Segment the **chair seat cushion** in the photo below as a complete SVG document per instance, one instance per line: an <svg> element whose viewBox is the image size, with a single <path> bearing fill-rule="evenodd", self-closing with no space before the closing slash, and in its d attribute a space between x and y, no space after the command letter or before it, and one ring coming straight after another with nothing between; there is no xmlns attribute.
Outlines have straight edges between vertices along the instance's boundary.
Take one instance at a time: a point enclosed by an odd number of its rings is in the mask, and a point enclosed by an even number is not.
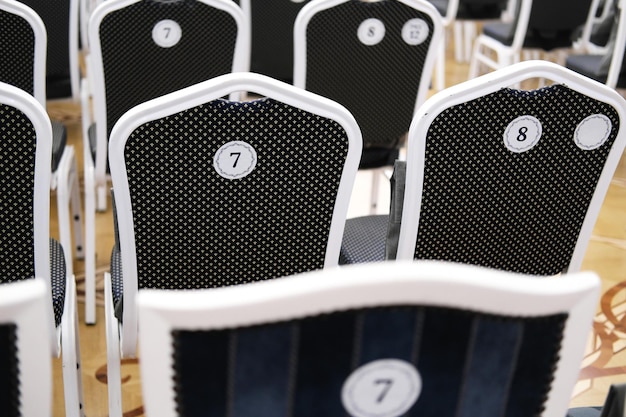
<svg viewBox="0 0 626 417"><path fill-rule="evenodd" d="M385 215L373 215L353 218L346 221L340 254L339 265L373 262L381 262L385 260L385 248L389 216Z"/></svg>
<svg viewBox="0 0 626 417"><path fill-rule="evenodd" d="M568 413L566 417L599 417L602 411L602 407L580 407L576 408L568 409Z"/></svg>
<svg viewBox="0 0 626 417"><path fill-rule="evenodd" d="M52 149L52 172L55 172L57 169L63 154L67 141L67 131L65 126L63 123L56 121L51 121L53 138Z"/></svg>
<svg viewBox="0 0 626 417"><path fill-rule="evenodd" d="M123 282L121 258L121 252L118 245L115 245L112 251L111 257L110 270L111 276L112 296L115 313L116 318L121 322L122 321L123 305L122 299L123 297Z"/></svg>
<svg viewBox="0 0 626 417"><path fill-rule="evenodd" d="M573 34L569 31L560 31L548 32L529 29L524 40L523 48L540 49L546 51L550 51L554 49L571 47L572 43L571 38ZM496 22L483 25L483 34L484 34L496 40L504 45L511 46L513 42L514 32L514 24Z"/></svg>
<svg viewBox="0 0 626 417"><path fill-rule="evenodd" d="M595 80L602 83L606 83L608 75L608 68L605 63L606 61L604 55L572 55L566 58L566 67L572 70ZM626 70L623 64L617 82L617 88L626 88Z"/></svg>
<svg viewBox="0 0 626 417"><path fill-rule="evenodd" d="M52 301L55 319L55 327L60 325L64 309L66 285L66 267L63 249L59 242L53 239L50 239L50 265L51 269L50 273L51 279Z"/></svg>

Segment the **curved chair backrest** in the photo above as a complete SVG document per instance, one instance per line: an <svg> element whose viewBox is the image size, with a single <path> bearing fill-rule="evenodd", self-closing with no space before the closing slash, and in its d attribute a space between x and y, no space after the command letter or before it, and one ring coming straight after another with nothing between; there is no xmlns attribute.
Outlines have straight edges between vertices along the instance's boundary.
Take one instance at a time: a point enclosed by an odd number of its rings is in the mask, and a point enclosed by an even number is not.
<svg viewBox="0 0 626 417"><path fill-rule="evenodd" d="M50 335L50 328L46 326L45 318L51 316L46 302L49 297L44 279L38 278L0 285L0 399L5 416L49 416L52 412L52 365L49 345Z"/></svg>
<svg viewBox="0 0 626 417"><path fill-rule="evenodd" d="M549 275L578 270L605 194L626 142L626 132L623 125L626 115L626 102L614 90L556 64L539 61L526 61L458 85L443 94L437 94L422 106L411 127L408 144L406 186L397 259L435 259L466 263L537 275ZM518 90L510 87L535 77L553 80L555 84L533 91Z"/></svg>
<svg viewBox="0 0 626 417"><path fill-rule="evenodd" d="M138 288L200 288L233 285L337 265L342 233L362 146L360 133L353 117L341 106L305 91L258 74L240 73L225 75L160 98L133 109L121 118L110 137L111 171L119 229L124 300L131 300L129 309L125 301L123 312L124 331L135 332L133 301ZM247 102L221 100L236 91L252 91L264 98Z"/></svg>
<svg viewBox="0 0 626 417"><path fill-rule="evenodd" d="M50 191L52 134L50 121L44 109L30 94L9 84L0 83L0 135L1 139L0 178L0 203L3 207L0 219L0 270L2 274L0 281L5 282L41 277L50 285L50 248L49 235ZM48 296L49 311L53 311L52 296ZM55 327L51 318L50 329Z"/></svg>
<svg viewBox="0 0 626 417"><path fill-rule="evenodd" d="M103 176L106 165L106 143L111 130L121 115L135 106L146 101L208 79L227 73L247 70L249 47L249 31L247 21L241 9L235 3L218 0L182 0L174 1L125 0L113 2L105 1L93 11L89 24L90 62L91 66L97 143L96 175Z"/></svg>
<svg viewBox="0 0 626 417"><path fill-rule="evenodd" d="M566 0L535 0L533 3L528 23L528 27L526 36L532 37L534 41L538 43L541 48L548 51L557 48L570 47L572 44L572 35L582 26L586 24L591 5L591 0L582 0L574 2Z"/></svg>
<svg viewBox="0 0 626 417"><path fill-rule="evenodd" d="M0 55L0 81L17 87L34 96L43 106L46 102L46 51L47 37L44 23L35 11L21 2L13 0L0 1L0 44L2 53Z"/></svg>
<svg viewBox="0 0 626 417"><path fill-rule="evenodd" d="M294 85L332 99L345 106L356 118L362 131L365 147L396 148L401 145L417 106L423 102L428 91L435 59L443 28L440 15L431 4L420 0L399 0L370 2L343 0L323 0L309 3L299 12L294 31L295 41Z"/></svg>
<svg viewBox="0 0 626 417"><path fill-rule="evenodd" d="M78 101L79 95L79 89L80 67L78 54L79 48L79 23L78 19L79 13L79 0L57 0L53 1L43 0L19 0L32 8L44 21L47 34L46 85L46 95L48 99L71 98Z"/></svg>
<svg viewBox="0 0 626 417"><path fill-rule="evenodd" d="M143 395L147 415L164 417L212 415L301 416L379 416L422 415L443 417L513 415L556 417L565 416L580 368L599 293L599 279L591 272L545 280L465 265L390 262L319 271L278 280L222 289L189 291L144 291L139 294L141 337L140 349Z"/></svg>

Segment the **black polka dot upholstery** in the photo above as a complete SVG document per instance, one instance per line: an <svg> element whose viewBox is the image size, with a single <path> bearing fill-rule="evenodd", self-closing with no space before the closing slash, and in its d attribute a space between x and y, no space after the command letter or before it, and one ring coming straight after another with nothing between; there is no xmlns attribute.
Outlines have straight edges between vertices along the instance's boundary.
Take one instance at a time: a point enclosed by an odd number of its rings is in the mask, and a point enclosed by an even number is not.
<svg viewBox="0 0 626 417"><path fill-rule="evenodd" d="M348 150L347 133L336 122L267 98L245 103L217 100L144 124L133 132L126 142L125 158L133 216L139 288L201 288L226 286L290 275L323 267L329 231L339 184ZM219 148L230 141L244 141L256 150L257 166L246 176L235 180L222 177L214 167L214 157ZM113 275L120 272L118 267L112 267ZM116 199L124 191L115 189ZM121 251L125 243L121 235ZM122 283L113 276L113 282Z"/></svg>
<svg viewBox="0 0 626 417"><path fill-rule="evenodd" d="M369 155L360 168L369 168L394 164L384 154L384 148L396 148L402 145L404 136L409 128L415 108L417 95L427 53L431 45L433 30L433 22L427 15L399 1L366 2L358 1L349 1L314 14L307 27L306 89L334 100L347 107L357 120L362 131L364 143L364 155ZM385 27L385 35L379 44L369 46L361 43L357 35L359 26L367 19L373 18L382 21ZM416 18L424 20L428 26L429 34L425 41L418 45L408 45L402 37L402 30L407 21ZM377 158L368 154L371 148L383 152L383 156Z"/></svg>
<svg viewBox="0 0 626 417"><path fill-rule="evenodd" d="M34 186L35 154L37 138L32 124L22 112L11 106L0 104L0 208L2 214L0 218L0 281L8 282L35 277L34 262L34 239L33 230L34 210L33 192ZM58 242L50 240L51 283L55 321L59 326L63 310L65 295L65 262L62 248Z"/></svg>
<svg viewBox="0 0 626 417"><path fill-rule="evenodd" d="M536 275L551 275L565 271L570 263L589 204L620 126L620 121L614 108L607 104L585 96L563 85L554 85L533 91L504 89L474 100L450 107L436 116L425 136L426 146L423 186L415 258L459 262ZM355 219L346 226L341 259L354 263L370 261L372 257L381 256L380 242L361 241L359 245L346 236L382 236L388 224L380 219L375 222ZM507 150L503 138L506 127L516 118L525 115L534 116L542 125L542 135L536 146L525 152L517 153ZM586 117L599 114L608 117L612 126L606 142L594 150L582 150L574 141L575 130ZM368 230L353 230L356 224ZM415 191L407 188L406 194Z"/></svg>
<svg viewBox="0 0 626 417"><path fill-rule="evenodd" d="M375 215L373 216L365 216L349 219L346 221L340 254L339 265L370 262L380 262L385 260L385 248L388 225L388 215Z"/></svg>
<svg viewBox="0 0 626 417"><path fill-rule="evenodd" d="M33 65L35 39L33 31L29 23L22 17L4 10L0 9L0 57L0 81L10 84L22 89L30 94L34 94L33 80L34 82Z"/></svg>
<svg viewBox="0 0 626 417"><path fill-rule="evenodd" d="M426 162L418 235L415 258L446 260L479 265L530 274L547 275L561 273L569 265L585 215L607 157L620 126L616 111L611 106L583 95L563 85L555 85L530 92L504 89L467 103L463 103L443 111L430 126L427 136ZM503 144L503 133L511 121L521 115L532 115L541 122L543 133L534 149L520 153L511 152ZM612 131L604 144L595 150L582 150L574 141L575 128L587 117L596 114L606 115L612 122Z"/></svg>
<svg viewBox="0 0 626 417"><path fill-rule="evenodd" d="M183 1L174 2L140 1L108 14L103 20L99 29L106 90L107 130L108 135L120 116L133 107L148 100L208 79L231 72L237 31L236 23L229 13L215 8L199 1ZM169 48L162 48L155 43L152 37L152 31L155 24L166 19L173 20L181 26L182 36L178 44Z"/></svg>

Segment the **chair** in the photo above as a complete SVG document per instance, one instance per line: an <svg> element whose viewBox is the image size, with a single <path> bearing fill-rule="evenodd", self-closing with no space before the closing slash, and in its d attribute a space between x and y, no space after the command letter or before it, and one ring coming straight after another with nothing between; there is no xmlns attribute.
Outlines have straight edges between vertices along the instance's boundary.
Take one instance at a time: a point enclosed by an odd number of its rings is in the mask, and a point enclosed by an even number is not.
<svg viewBox="0 0 626 417"><path fill-rule="evenodd" d="M424 100L428 91L443 29L440 15L431 4L420 0L399 0L371 2L339 0L309 2L299 13L294 30L294 85L329 98L345 106L355 117L361 129L364 140L364 149L359 169L372 169L371 213L376 212L379 177L383 170L391 166L397 158L415 110Z"/></svg>
<svg viewBox="0 0 626 417"><path fill-rule="evenodd" d="M32 9L21 2L10 0L0 0L0 46L1 50L0 81L13 85L34 96L45 109L47 87L46 66L46 27L38 14ZM53 138L50 188L56 191L60 241L64 249L66 267L69 275L73 275L73 249L79 259L83 257L83 233L80 194L74 147L66 144L67 134L65 126L60 122L52 121ZM74 244L72 244L72 231L73 230Z"/></svg>
<svg viewBox="0 0 626 417"><path fill-rule="evenodd" d="M626 102L614 90L553 63L542 61L525 61L452 87L428 100L416 115L409 134L406 167L405 188L396 187L401 194L391 215L366 231L362 230L372 218L354 218L347 221L342 248L342 263L357 263L373 259L431 259L471 264L533 275L551 275L579 270L594 225L613 174L626 144L626 130L620 125L626 114ZM554 81L553 85L530 91L520 90L509 86L542 77ZM397 253L384 254L388 226L396 231ZM369 241L356 241L351 238L357 232L371 236Z"/></svg>
<svg viewBox="0 0 626 417"><path fill-rule="evenodd" d="M63 379L66 416L83 416L82 387L76 308L76 288L73 276L67 274L64 260L63 249L59 243L49 238L50 166L52 151L52 131L50 121L42 105L29 94L9 84L0 83L0 156L0 187L3 191L0 196L2 211L0 218L0 282L5 283L40 277L46 284L46 307L49 313L45 317L49 342L45 345L51 354L57 356L62 353Z"/></svg>
<svg viewBox="0 0 626 417"><path fill-rule="evenodd" d="M50 340L49 329L47 325L51 312L47 307L48 291L44 280L40 278L14 282L0 285L0 399L2 401L3 415L10 416L51 416L52 394L52 366L49 347Z"/></svg>
<svg viewBox="0 0 626 417"><path fill-rule="evenodd" d="M108 138L114 125L121 115L137 104L199 82L227 73L247 70L249 50L249 25L242 11L234 2L218 0L200 0L165 2L145 0L127 0L123 1L105 1L93 11L89 26L90 53L89 57L90 83L85 82L83 101L83 125L85 173L86 273L86 319L88 323L95 323L95 210L106 210L108 168L107 157ZM94 119L90 115L89 92L93 95Z"/></svg>
<svg viewBox="0 0 626 417"><path fill-rule="evenodd" d="M18 0L34 10L44 22L47 34L47 56L45 68L47 99L71 99L78 102L80 98L80 76L79 51L79 0L57 0L53 1L45 0Z"/></svg>
<svg viewBox="0 0 626 417"><path fill-rule="evenodd" d="M618 9L615 15L615 22L612 28L610 37L604 54L591 54L571 55L567 57L565 65L569 68L577 72L603 83L612 88L626 88L626 64L623 59L626 47L626 2L620 0L618 3Z"/></svg>
<svg viewBox="0 0 626 417"><path fill-rule="evenodd" d="M309 0L241 0L237 2L250 17L251 29L251 45L250 70L289 83L293 83L293 57L294 51L293 38L294 22L300 10Z"/></svg>
<svg viewBox="0 0 626 417"><path fill-rule="evenodd" d="M471 54L471 45L476 35L475 23L479 21L493 20L502 18L508 5L512 1L508 0L429 0L443 17L444 28L448 29L453 28L454 32L454 39L455 57L458 62L464 62L469 61ZM440 51L437 56L436 73L437 90L440 91L445 87L445 50L447 43L445 39L441 42Z"/></svg>
<svg viewBox="0 0 626 417"><path fill-rule="evenodd" d="M490 69L502 68L519 61L522 50L551 52L572 47L574 35L580 26L586 23L590 26L591 0L584 0L573 2L565 0L544 0L540 1L528 0L519 0L516 17L512 23L490 23L484 25L482 33L476 40L470 64L469 77L471 79L479 75L481 66L485 66Z"/></svg>
<svg viewBox="0 0 626 417"><path fill-rule="evenodd" d="M253 415L260 416L391 416L412 415L445 417L458 416L565 416L578 374L599 295L599 279L591 272L543 280L470 266L432 262L414 263L397 262L318 271L274 281L213 290L173 291L144 290L139 292L140 349L143 397L147 416Z"/></svg>
<svg viewBox="0 0 626 417"><path fill-rule="evenodd" d="M145 288L205 288L227 286L280 277L310 270L336 266L345 219L363 142L356 121L344 108L331 101L259 74L240 73L221 76L136 107L121 118L111 134L109 151L119 238L112 255L111 275L105 274L105 311L107 322L108 378L111 417L121 415L120 404L115 398L121 395L119 357L133 357L136 353L137 331L135 297L138 290ZM265 98L244 102L220 99L238 91L250 91Z"/></svg>

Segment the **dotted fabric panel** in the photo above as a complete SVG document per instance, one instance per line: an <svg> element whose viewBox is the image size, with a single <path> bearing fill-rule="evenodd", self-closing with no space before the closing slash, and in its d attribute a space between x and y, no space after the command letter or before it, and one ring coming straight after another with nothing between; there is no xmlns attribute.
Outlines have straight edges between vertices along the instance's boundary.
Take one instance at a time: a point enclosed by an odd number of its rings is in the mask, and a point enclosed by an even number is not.
<svg viewBox="0 0 626 417"><path fill-rule="evenodd" d="M29 23L21 17L8 12L4 10L0 10L0 58L0 81L4 82L19 88L33 95L34 89L33 85L34 81L33 67L34 63L34 33Z"/></svg>
<svg viewBox="0 0 626 417"><path fill-rule="evenodd" d="M107 118L107 133L109 133L120 116L134 106L151 99L232 71L232 66L237 30L236 22L227 12L216 9L199 1L185 1L170 4L147 1L141 1L110 13L103 20L100 27L100 35L106 90ZM165 19L173 20L181 26L182 37L178 44L169 48L162 48L153 41L152 32L154 25Z"/></svg>
<svg viewBox="0 0 626 417"><path fill-rule="evenodd" d="M50 254L51 276L51 285L55 323L56 327L60 325L64 309L66 282L66 267L63 249L60 243L54 239L50 239Z"/></svg>
<svg viewBox="0 0 626 417"><path fill-rule="evenodd" d="M436 259L466 263L531 274L546 275L560 273L569 265L582 223L602 169L620 126L616 111L607 104L591 99L562 85L557 85L529 92L504 89L475 100L452 107L439 114L430 127L426 139L426 164L417 243L415 257L419 259ZM504 146L503 135L510 121L524 115L534 116L541 123L543 132L537 146L525 152L515 154ZM604 144L595 150L582 150L575 144L574 133L580 121L593 114L607 115L612 124L612 131Z"/></svg>
<svg viewBox="0 0 626 417"><path fill-rule="evenodd" d="M397 1L386 0L373 3L350 1L317 13L310 21L307 28L306 89L335 100L349 109L361 127L365 147L397 147L408 130L415 107L418 89L427 52L432 39L433 23L425 14ZM367 46L360 42L357 33L362 22L371 18L376 18L383 22L385 27L385 36L377 45ZM409 45L402 39L402 29L407 21L415 18L423 19L428 24L429 34L425 42L415 46Z"/></svg>
<svg viewBox="0 0 626 417"><path fill-rule="evenodd" d="M323 267L331 220L348 147L346 132L335 122L270 99L262 99L253 102L239 103L217 100L141 126L128 138L125 153L136 241L139 287L197 288L229 285L284 276ZM245 141L257 152L257 167L246 177L235 180L222 178L213 167L213 157L223 144L236 140Z"/></svg>
<svg viewBox="0 0 626 417"><path fill-rule="evenodd" d="M4 282L33 277L34 273L33 201L36 137L33 125L30 121L22 112L15 108L4 104L0 104L0 213L0 262L1 280Z"/></svg>

